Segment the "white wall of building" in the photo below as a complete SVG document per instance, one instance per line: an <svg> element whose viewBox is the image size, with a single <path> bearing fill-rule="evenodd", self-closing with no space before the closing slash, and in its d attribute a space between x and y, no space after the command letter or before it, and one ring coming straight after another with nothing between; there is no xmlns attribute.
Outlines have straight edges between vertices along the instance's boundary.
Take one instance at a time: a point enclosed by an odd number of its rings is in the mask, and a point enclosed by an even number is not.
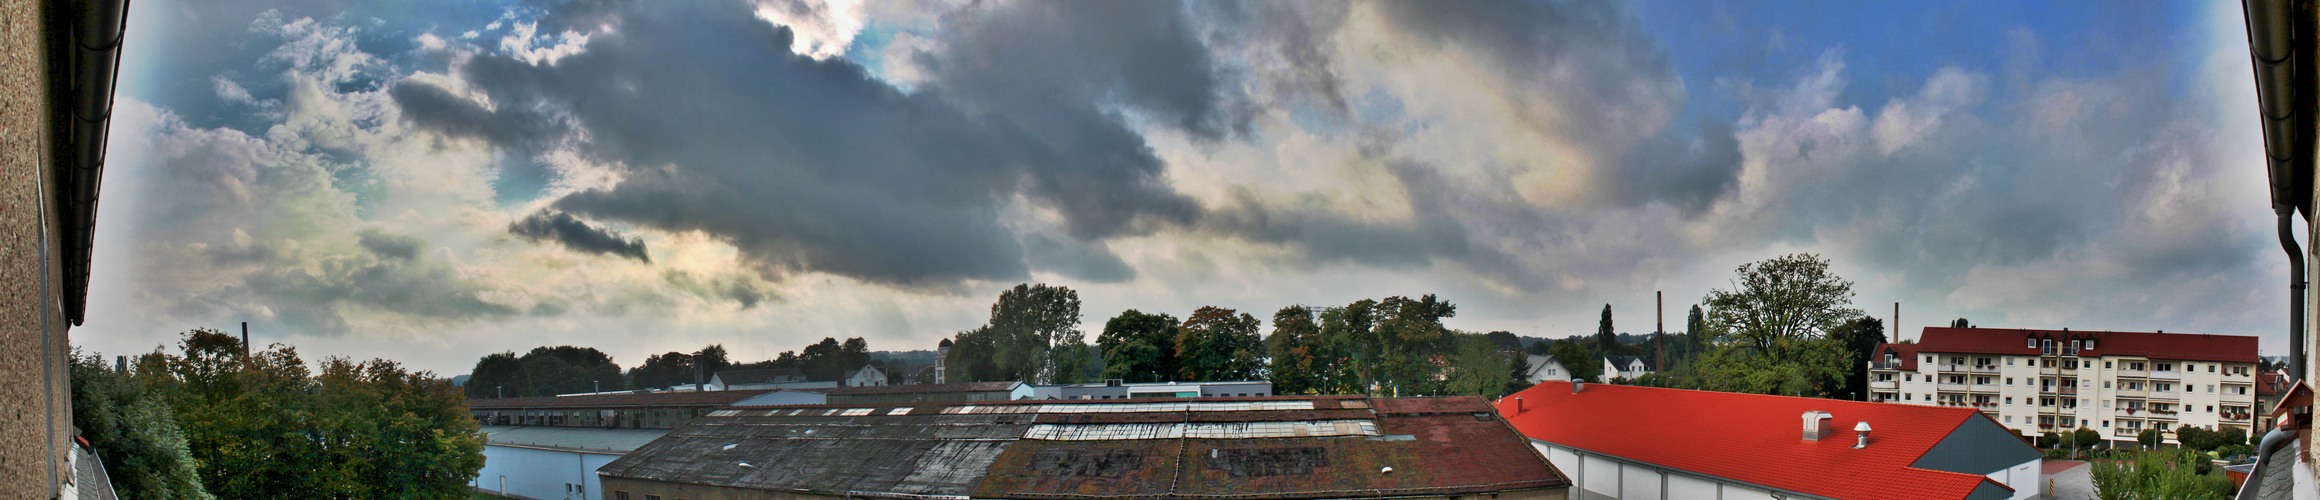
<svg viewBox="0 0 2320 500"><path fill-rule="evenodd" d="M2044 485L2040 483L2040 478L2043 459L2029 461L1986 476L2014 490L2013 500L2027 500L2040 497Z"/></svg>
<svg viewBox="0 0 2320 500"><path fill-rule="evenodd" d="M2061 357L2055 361L2076 359L2083 363L2072 375L2041 375L2040 357L1926 352L1916 354L1916 371L1879 371L1870 363L1871 390L1875 397L1904 404L1935 405L1953 393L1970 404L1985 396L1998 406L1980 407L2005 426L2030 436L2072 430L2081 426L2098 431L2108 440L2133 441L2137 430L2158 427L2168 431L2185 424L2213 430L2228 424L2252 429L2254 420L2224 420L2227 409L2254 407L2254 370L2251 364L2172 360L2137 356ZM2053 379L2058 390L2066 379L2075 381L2075 396L2045 391L2045 379ZM1974 373L1970 369L1985 357L1998 365L1994 373ZM1962 358L1967 372L1945 372L1942 367ZM2055 412L2041 412L2045 398L2056 398ZM1975 384L1982 377L1994 377L1994 385ZM2130 363L2143 363L2144 371L2128 371ZM1947 383L1948 377L1964 377L1964 385ZM2040 427L2042 417L2053 418L2053 427ZM2171 408L2153 414L2154 404ZM2075 406L2063 404L2062 399L2075 399ZM2250 375L2237 375L2244 368ZM2173 370L2156 370L2163 365ZM2140 392L2130 388L2139 384Z"/></svg>
<svg viewBox="0 0 2320 500"><path fill-rule="evenodd" d="M1772 491L1759 487L1714 479L1632 462L1612 457L1577 451L1536 440L1530 442L1559 470L1573 480L1573 499L1668 500L1703 499L1745 500L1770 500L1775 498Z"/></svg>
<svg viewBox="0 0 2320 500"><path fill-rule="evenodd" d="M616 459L619 455L488 445L484 449L486 464L473 484L477 488L506 495L538 499L579 500L601 498L596 469Z"/></svg>

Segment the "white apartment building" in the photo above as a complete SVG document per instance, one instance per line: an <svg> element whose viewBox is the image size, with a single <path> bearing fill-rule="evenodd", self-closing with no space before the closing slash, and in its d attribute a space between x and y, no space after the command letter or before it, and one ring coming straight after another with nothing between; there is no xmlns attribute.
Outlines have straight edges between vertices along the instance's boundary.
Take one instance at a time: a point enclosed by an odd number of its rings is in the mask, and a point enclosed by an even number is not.
<svg viewBox="0 0 2320 500"><path fill-rule="evenodd" d="M1872 401L1978 409L2009 428L2030 436L2085 427L2101 432L2107 440L2132 441L2145 429L2160 428L2172 444L2172 430L2184 424L2213 430L2226 425L2258 431L2255 413L2258 352L2257 337L2151 332L2113 332L1927 327L1915 344L1881 344L1867 364Z"/></svg>

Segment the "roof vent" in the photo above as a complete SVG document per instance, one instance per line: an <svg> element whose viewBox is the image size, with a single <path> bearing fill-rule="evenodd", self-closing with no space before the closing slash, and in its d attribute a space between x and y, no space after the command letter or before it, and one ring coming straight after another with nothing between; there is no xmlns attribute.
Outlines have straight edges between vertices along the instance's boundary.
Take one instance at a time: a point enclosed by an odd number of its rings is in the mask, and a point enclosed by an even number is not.
<svg viewBox="0 0 2320 500"><path fill-rule="evenodd" d="M1523 403L1523 398L1518 396L1513 398L1514 400L1515 414L1517 415L1521 414L1524 410Z"/></svg>
<svg viewBox="0 0 2320 500"><path fill-rule="evenodd" d="M1802 430L1802 439L1810 441L1819 441L1829 433L1829 428L1826 422L1834 417L1830 413L1819 411L1807 411L1802 414L1803 425Z"/></svg>
<svg viewBox="0 0 2320 500"><path fill-rule="evenodd" d="M1579 381L1574 381L1572 384L1572 393L1577 394L1583 392L1585 389L1585 382Z"/></svg>
<svg viewBox="0 0 2320 500"><path fill-rule="evenodd" d="M1871 430L1871 426L1864 421L1859 421L1853 430L1857 433L1857 445L1853 448L1862 449L1866 447L1868 443Z"/></svg>

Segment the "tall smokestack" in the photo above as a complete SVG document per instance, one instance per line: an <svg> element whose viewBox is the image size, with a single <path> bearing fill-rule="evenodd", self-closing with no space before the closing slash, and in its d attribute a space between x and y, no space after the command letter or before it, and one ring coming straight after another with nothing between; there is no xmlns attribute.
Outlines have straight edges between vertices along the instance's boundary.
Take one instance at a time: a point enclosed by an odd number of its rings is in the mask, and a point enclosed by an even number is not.
<svg viewBox="0 0 2320 500"><path fill-rule="evenodd" d="M1901 325L1899 317L1899 303L1895 301L1891 328L1893 334L1889 337L1888 341L1898 343L1901 339L1900 335Z"/></svg>
<svg viewBox="0 0 2320 500"><path fill-rule="evenodd" d="M705 386L706 376L704 372L705 368L704 363L705 357L704 353L695 353L693 362L695 377L696 392L705 391Z"/></svg>
<svg viewBox="0 0 2320 500"><path fill-rule="evenodd" d="M1656 360L1655 370L1664 371L1668 370L1666 346L1664 339L1664 291L1655 291L1655 342Z"/></svg>
<svg viewBox="0 0 2320 500"><path fill-rule="evenodd" d="M250 355L250 347L249 332L247 323L245 320L241 325L242 354L245 358Z"/></svg>

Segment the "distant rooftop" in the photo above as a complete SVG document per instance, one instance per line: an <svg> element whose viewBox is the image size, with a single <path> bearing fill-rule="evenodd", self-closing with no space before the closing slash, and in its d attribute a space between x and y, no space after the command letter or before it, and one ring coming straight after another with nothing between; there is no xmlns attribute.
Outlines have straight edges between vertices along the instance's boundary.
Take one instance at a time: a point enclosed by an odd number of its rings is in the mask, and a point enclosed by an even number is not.
<svg viewBox="0 0 2320 500"><path fill-rule="evenodd" d="M2074 350L2077 356L2135 356L2170 360L2254 363L2259 361L2257 337L2248 336L2154 332L2128 332L1991 328L1927 327L1914 345L1896 344L1895 352L1960 353L2036 356L2043 354L2042 347L2033 347L2029 339L2050 339L2058 346L2066 345L2068 340L2094 340L2094 348ZM1904 368L1915 367L1913 361Z"/></svg>
<svg viewBox="0 0 2320 500"><path fill-rule="evenodd" d="M702 391L607 394L510 398L481 398L468 400L469 409L559 408L604 408L662 406L722 406L770 391L768 390L734 390L730 391Z"/></svg>
<svg viewBox="0 0 2320 500"><path fill-rule="evenodd" d="M531 426L481 426L488 445L573 451L616 455L630 452L668 433L669 429L586 428Z"/></svg>

